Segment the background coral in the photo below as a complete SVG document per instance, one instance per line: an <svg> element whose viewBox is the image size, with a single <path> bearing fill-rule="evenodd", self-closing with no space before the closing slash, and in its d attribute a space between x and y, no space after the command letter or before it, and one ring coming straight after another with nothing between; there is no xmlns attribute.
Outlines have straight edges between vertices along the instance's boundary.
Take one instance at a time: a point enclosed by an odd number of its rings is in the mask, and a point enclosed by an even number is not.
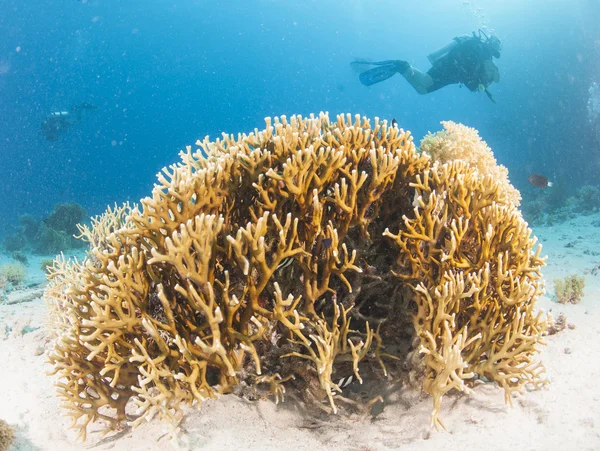
<svg viewBox="0 0 600 451"><path fill-rule="evenodd" d="M78 232L77 224L81 223L87 218L87 214L84 208L80 204L74 203L56 204L54 211L47 217L43 221L48 228L58 231L65 232L67 235L72 236Z"/></svg>
<svg viewBox="0 0 600 451"><path fill-rule="evenodd" d="M25 249L27 245L27 240L21 235L17 233L6 236L3 240L2 245L6 251L11 252L19 251Z"/></svg>
<svg viewBox="0 0 600 451"><path fill-rule="evenodd" d="M444 130L434 133L428 133L421 142L419 151L426 152L435 161L442 163L458 160L462 160L479 171L482 175L488 174L497 182L500 194L506 196L506 201L519 206L521 198L519 191L511 184L508 178L508 171L505 166L497 164L496 160L490 147L480 137L476 129L451 121L442 121Z"/></svg>
<svg viewBox="0 0 600 451"><path fill-rule="evenodd" d="M25 266L29 266L29 261L26 254L21 251L15 251L11 254L11 258Z"/></svg>
<svg viewBox="0 0 600 451"><path fill-rule="evenodd" d="M20 227L20 231L22 235L25 239L29 241L33 241L38 233L39 227L39 222L33 216L29 214L24 214L19 219Z"/></svg>
<svg viewBox="0 0 600 451"><path fill-rule="evenodd" d="M598 186L590 185L585 185L577 191L576 199L577 198L579 205L579 210L583 212L590 212L598 210L600 207L600 189Z"/></svg>
<svg viewBox="0 0 600 451"><path fill-rule="evenodd" d="M539 199L524 201L522 205L522 212L524 217L528 222L530 224L541 224L544 222L548 208L547 204L543 198L537 198Z"/></svg>
<svg viewBox="0 0 600 451"><path fill-rule="evenodd" d="M433 424L441 425L438 413L443 395L453 389L467 391L478 374L501 384L509 402L514 392L543 383L543 368L535 359L546 321L534 312L535 299L541 293L540 250L515 205L515 197L509 198L506 178L498 181L463 161L433 162L429 156L417 154L409 133L380 121L341 115L334 123L324 113L317 117L268 118L266 130L199 143L200 149L181 152L181 162L164 169L150 197L141 201L141 206L110 209L80 233L91 245L84 262L55 260L46 294L50 304L54 346L49 356L59 377L58 392L83 437L90 421L102 420L112 428L127 420L124 406L134 403L138 417L131 424L157 416L177 423L182 417L181 405L232 391L237 387L263 387L279 401L288 386L301 390L305 398L335 413L339 406L332 394L342 391L335 381L351 373L361 382L363 371L401 376L391 354L420 368L415 378L434 399Z"/></svg>
<svg viewBox="0 0 600 451"><path fill-rule="evenodd" d="M40 263L40 269L45 273L49 272L50 270L50 268L52 268L54 264L54 260L52 259L42 259Z"/></svg>
<svg viewBox="0 0 600 451"><path fill-rule="evenodd" d="M38 254L44 255L55 254L78 246L72 244L74 241L73 236L64 231L51 228L42 223L34 241L30 243L34 252Z"/></svg>
<svg viewBox="0 0 600 451"><path fill-rule="evenodd" d="M573 218L574 216L589 215L597 211L600 207L600 190L597 186L591 185L586 185L580 188L571 197L569 194L569 187L567 182L558 180L554 184L552 188L543 190L536 189L531 191L525 192L522 207L524 217L532 224L544 224L551 225L555 223L560 223Z"/></svg>
<svg viewBox="0 0 600 451"><path fill-rule="evenodd" d="M65 204L58 204L50 215L39 222L30 215L25 215L19 218L20 225L17 232L6 237L3 241L4 248L8 251L29 251L43 255L54 254L71 249L86 246L79 240L75 239L73 235L78 233L78 224L83 222L86 218L85 210L78 204L72 202Z"/></svg>
<svg viewBox="0 0 600 451"><path fill-rule="evenodd" d="M1 279L11 284L13 287L18 286L24 283L26 276L26 269L24 265L20 263L8 263L0 266L0 279Z"/></svg>
<svg viewBox="0 0 600 451"><path fill-rule="evenodd" d="M580 303L584 295L585 278L574 275L570 276L567 276L563 279L554 279L555 289L556 301L562 304L575 304Z"/></svg>

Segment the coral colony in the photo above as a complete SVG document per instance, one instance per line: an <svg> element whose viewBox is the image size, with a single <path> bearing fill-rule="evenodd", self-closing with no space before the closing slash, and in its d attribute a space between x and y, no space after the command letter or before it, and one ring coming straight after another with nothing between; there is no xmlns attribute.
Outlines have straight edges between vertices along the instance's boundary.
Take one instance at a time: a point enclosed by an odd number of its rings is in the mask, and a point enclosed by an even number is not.
<svg viewBox="0 0 600 451"><path fill-rule="evenodd" d="M57 260L49 272L50 283L45 296L50 302L53 348L48 355L58 377L58 393L83 439L89 422L101 421L109 430L157 417L177 425L183 414L180 408L245 386L260 388L280 400L286 388L334 413L345 398L337 381L351 374L361 383L367 369L380 376L399 377L398 367L419 368L420 387L433 398L432 425L443 426L439 414L443 395L452 390L467 392L479 376L498 383L505 391L507 402L527 385L544 385L544 368L536 358L548 322L533 310L542 289L540 249L517 208L520 196L475 130L447 122L445 132L426 137L426 152L418 152L409 133L382 121L341 114L334 122L323 112L319 116L266 119L266 129L197 143L201 149L181 152L181 161L163 170L150 197L143 199L140 207L126 205L109 210L80 231L91 247L84 262ZM137 407L134 418L125 416L127 404Z"/></svg>

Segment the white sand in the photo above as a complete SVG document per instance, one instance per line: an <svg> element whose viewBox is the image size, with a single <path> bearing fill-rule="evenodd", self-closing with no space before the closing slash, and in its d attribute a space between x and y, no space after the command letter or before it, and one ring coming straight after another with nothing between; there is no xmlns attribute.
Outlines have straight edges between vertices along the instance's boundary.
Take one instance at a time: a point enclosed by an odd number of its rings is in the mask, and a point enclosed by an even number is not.
<svg viewBox="0 0 600 451"><path fill-rule="evenodd" d="M592 215L556 226L535 228L549 260L544 272L548 293L553 294L553 278L586 273L585 299L579 305L561 305L544 296L538 306L554 314L565 312L569 322L577 327L549 337L542 356L552 382L547 388L516 398L512 409L504 404L504 391L491 384L477 386L473 396L451 395L444 399L442 418L448 428L448 432L437 432L429 427L432 400L426 396L405 389L389 394L390 401L376 418L361 416L318 418L308 418L291 403L277 405L270 401L249 402L232 395L204 403L201 408L188 410L177 439L169 440L165 424L154 422L102 439L92 426L86 444L78 443L59 407L53 386L53 378L44 374L51 368L45 363L43 322L44 308L41 299L12 305L0 305L0 417L18 428L17 450L117 449L122 450L214 449L291 450L382 450L401 448L405 450L600 450L600 420L597 416L600 394L597 384L600 380L600 277L589 272L600 263L600 242L600 229L591 225L600 215Z"/></svg>

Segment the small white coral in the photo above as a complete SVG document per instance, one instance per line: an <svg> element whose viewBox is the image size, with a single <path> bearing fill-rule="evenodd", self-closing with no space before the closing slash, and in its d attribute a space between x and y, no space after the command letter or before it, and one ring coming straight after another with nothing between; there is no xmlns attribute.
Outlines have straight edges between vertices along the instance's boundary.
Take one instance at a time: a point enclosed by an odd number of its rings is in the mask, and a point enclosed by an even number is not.
<svg viewBox="0 0 600 451"><path fill-rule="evenodd" d="M430 156L432 160L442 163L458 160L464 161L477 170L482 176L487 175L491 176L499 185L499 194L506 196L506 202L516 206L520 205L521 196L519 192L510 182L508 176L508 169L504 166L498 164L490 147L481 138L476 129L451 121L443 121L444 130L436 133L428 133L421 142L420 150Z"/></svg>

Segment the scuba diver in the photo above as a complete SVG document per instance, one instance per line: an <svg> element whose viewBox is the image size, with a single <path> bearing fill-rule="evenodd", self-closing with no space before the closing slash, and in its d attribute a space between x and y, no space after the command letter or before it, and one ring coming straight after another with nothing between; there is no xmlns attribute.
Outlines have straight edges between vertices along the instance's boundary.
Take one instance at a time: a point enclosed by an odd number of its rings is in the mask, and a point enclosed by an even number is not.
<svg viewBox="0 0 600 451"><path fill-rule="evenodd" d="M472 36L467 35L455 37L451 43L427 57L432 65L426 74L411 66L408 62L400 60L390 60L378 62L372 62L359 60L351 63L352 67L360 72L359 78L362 85L369 86L381 82L399 73L404 77L419 94L427 94L451 84L463 84L472 92L485 92L490 99L495 103L491 93L487 89L492 82L498 83L500 78L499 71L492 58L499 58L502 47L500 40L495 36L488 36L480 29L477 34L473 31Z"/></svg>
<svg viewBox="0 0 600 451"><path fill-rule="evenodd" d="M99 107L85 103L81 104L72 106L69 111L56 111L49 114L41 124L41 129L44 136L47 141L55 142L59 139L61 135L73 126L78 124L81 122L83 110L93 110Z"/></svg>

